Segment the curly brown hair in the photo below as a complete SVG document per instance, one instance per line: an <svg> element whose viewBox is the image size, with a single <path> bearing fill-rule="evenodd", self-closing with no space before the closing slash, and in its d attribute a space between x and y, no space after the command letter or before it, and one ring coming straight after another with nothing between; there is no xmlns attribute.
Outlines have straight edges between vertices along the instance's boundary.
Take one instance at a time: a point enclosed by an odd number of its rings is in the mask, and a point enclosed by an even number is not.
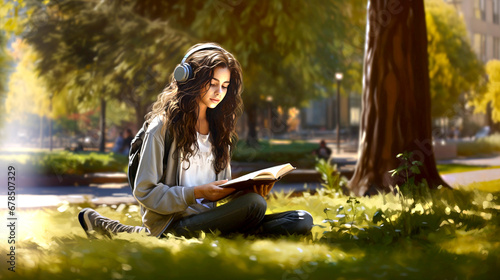
<svg viewBox="0 0 500 280"><path fill-rule="evenodd" d="M199 150L196 132L197 114L199 109L198 101L203 89L207 88L213 77L215 68L220 67L227 68L230 72L230 83L225 97L214 109L207 108L207 119L209 123L210 139L215 160L213 164L216 174L228 166L233 149L237 142L238 137L235 131L235 125L243 110L241 95L243 89L242 72L241 65L232 54L222 49L202 49L190 55L185 62L191 65L193 72L193 77L185 82L177 82L173 77L173 73L170 77L170 84L159 94L156 102L152 105L152 109L145 117L146 121L150 122L157 116L161 117L163 121L162 134L167 128L177 141L177 149L181 151L187 160ZM193 45L190 50L202 45L221 47L213 42Z"/></svg>

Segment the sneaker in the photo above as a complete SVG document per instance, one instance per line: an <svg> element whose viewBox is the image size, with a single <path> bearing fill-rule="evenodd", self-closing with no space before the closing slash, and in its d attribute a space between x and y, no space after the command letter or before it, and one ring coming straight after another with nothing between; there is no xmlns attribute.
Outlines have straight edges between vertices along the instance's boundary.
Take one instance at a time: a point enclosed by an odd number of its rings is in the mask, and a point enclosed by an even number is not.
<svg viewBox="0 0 500 280"><path fill-rule="evenodd" d="M102 216L96 211L90 208L86 208L81 210L78 216L78 219L82 227L85 231L89 239L97 239L96 234L107 237L107 238L111 239L111 232L107 229L111 226L116 227L119 223L119 222Z"/></svg>

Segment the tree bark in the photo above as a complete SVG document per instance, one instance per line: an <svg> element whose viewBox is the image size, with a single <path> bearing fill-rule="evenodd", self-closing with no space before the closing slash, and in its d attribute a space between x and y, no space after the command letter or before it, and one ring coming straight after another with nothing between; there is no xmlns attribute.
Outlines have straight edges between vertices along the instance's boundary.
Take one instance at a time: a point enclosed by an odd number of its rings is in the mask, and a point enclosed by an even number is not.
<svg viewBox="0 0 500 280"><path fill-rule="evenodd" d="M132 87L130 87L117 98L134 109L135 115L135 128L137 133L142 127L145 120L145 116L149 111L153 101L149 101L149 98L145 97L140 97L145 95L138 92Z"/></svg>
<svg viewBox="0 0 500 280"><path fill-rule="evenodd" d="M490 134L492 134L500 132L500 123L496 123L493 119L493 110L492 103L490 102L487 107L487 123L489 127L490 125Z"/></svg>
<svg viewBox="0 0 500 280"><path fill-rule="evenodd" d="M368 1L365 58L363 72L363 89L362 110L360 130L359 156L354 174L348 186L352 193L359 196L376 194L380 192L390 192L393 186L404 184L405 178L390 175L389 171L398 167L401 161L395 157L404 151L413 152L413 159L424 163L420 168L421 174L411 174L417 183L425 180L430 188L435 188L441 185L448 187L437 172L432 143L431 118L431 107L428 65L427 40L424 5L422 0L405 1L385 0Z"/></svg>
<svg viewBox="0 0 500 280"><path fill-rule="evenodd" d="M145 120L145 116L148 112L148 109L149 105L141 104L143 103L139 103L135 105L136 121L136 131L139 131L142 127Z"/></svg>

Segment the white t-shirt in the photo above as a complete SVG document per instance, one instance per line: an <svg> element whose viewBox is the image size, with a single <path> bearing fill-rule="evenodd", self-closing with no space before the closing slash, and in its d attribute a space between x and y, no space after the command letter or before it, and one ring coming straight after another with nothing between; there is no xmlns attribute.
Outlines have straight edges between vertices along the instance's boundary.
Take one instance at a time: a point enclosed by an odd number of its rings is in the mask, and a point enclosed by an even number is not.
<svg viewBox="0 0 500 280"><path fill-rule="evenodd" d="M189 158L189 162L185 159L181 162L180 179L180 186L187 186L191 187L206 184L215 181L216 177L215 171L213 165L214 157L212 151L212 145L209 139L210 134L204 135L196 132L199 149L193 156ZM193 208L191 205L186 211L186 215L200 212L202 206L207 210L211 208L202 198L195 200L201 205ZM195 212L189 211L194 210Z"/></svg>

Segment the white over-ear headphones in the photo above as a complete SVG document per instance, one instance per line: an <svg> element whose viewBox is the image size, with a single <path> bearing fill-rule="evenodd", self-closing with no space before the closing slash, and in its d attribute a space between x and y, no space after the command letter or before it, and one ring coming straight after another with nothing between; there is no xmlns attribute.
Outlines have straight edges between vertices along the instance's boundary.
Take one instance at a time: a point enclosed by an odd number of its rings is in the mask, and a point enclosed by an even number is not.
<svg viewBox="0 0 500 280"><path fill-rule="evenodd" d="M178 82L185 82L189 79L193 77L193 71L191 66L187 63L185 61L189 56L196 52L201 50L212 49L218 49L224 51L222 48L215 45L202 45L200 46L195 48L189 51L183 58L180 64L175 68L174 73L174 79Z"/></svg>

